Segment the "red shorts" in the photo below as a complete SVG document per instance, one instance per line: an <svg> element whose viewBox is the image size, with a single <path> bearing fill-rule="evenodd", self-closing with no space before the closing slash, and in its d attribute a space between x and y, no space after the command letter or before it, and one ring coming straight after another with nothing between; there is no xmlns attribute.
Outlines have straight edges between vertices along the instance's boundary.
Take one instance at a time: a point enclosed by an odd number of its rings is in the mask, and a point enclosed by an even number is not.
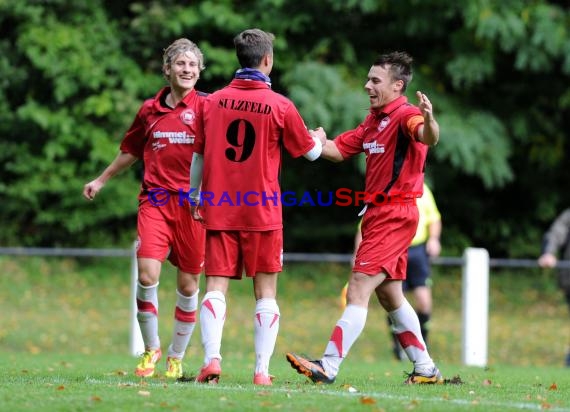
<svg viewBox="0 0 570 412"><path fill-rule="evenodd" d="M407 251L417 229L419 215L415 202L402 204L371 207L367 210L362 221L362 240L357 251L353 271L371 275L386 274L388 278L402 280L406 279Z"/></svg>
<svg viewBox="0 0 570 412"><path fill-rule="evenodd" d="M229 231L207 230L206 235L206 248L208 252L205 263L205 273L209 276L220 276L241 279L244 269L247 277L254 277L257 272L270 273L282 272L283 240L283 233L281 229L267 231Z"/></svg>
<svg viewBox="0 0 570 412"><path fill-rule="evenodd" d="M139 201L137 232L138 230L137 249L137 258L151 258L163 262L166 258L181 271L194 274L201 273L204 264L205 244L205 230L202 224L194 220L187 205L181 206L175 201L170 201L162 206L156 206L150 203L147 198Z"/></svg>

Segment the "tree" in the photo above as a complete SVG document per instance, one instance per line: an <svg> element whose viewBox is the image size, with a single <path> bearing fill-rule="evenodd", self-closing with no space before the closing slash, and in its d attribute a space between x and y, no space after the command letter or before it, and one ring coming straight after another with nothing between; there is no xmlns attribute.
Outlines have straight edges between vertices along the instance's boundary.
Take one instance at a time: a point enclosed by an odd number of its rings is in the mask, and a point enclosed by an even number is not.
<svg viewBox="0 0 570 412"><path fill-rule="evenodd" d="M35 246L125 244L133 239L140 171L136 168L109 183L94 204L86 202L79 196L84 183L99 173L117 153L119 142L142 101L163 84L160 61L163 48L178 36L196 40L205 54L207 67L197 88L210 92L228 83L237 67L232 42L233 36L247 27L259 27L275 33L275 64L272 76L274 89L288 96L297 104L309 127L324 126L330 137L355 126L366 115L367 101L363 87L368 69L377 52L406 49L415 59L415 73L409 94L413 102L416 88L425 91L434 103L442 131L440 144L429 153L428 176L445 218L444 246L451 254L460 253L463 246L473 244L488 247L493 254L521 256L538 253L541 232L570 200L567 183L570 154L568 139L570 91L567 86L570 73L569 7L562 1L476 0L464 4L446 0L411 0L404 2L368 0L293 0L197 1L187 5L174 0L117 2L106 0L82 1L68 0L0 2L0 69L3 75L0 84L0 158L3 229L0 243ZM350 208L286 208L285 213L287 250L349 252L357 211ZM291 190L314 193L348 187L359 190L363 183L358 160L338 167L321 161L309 166L286 158L282 185Z"/></svg>

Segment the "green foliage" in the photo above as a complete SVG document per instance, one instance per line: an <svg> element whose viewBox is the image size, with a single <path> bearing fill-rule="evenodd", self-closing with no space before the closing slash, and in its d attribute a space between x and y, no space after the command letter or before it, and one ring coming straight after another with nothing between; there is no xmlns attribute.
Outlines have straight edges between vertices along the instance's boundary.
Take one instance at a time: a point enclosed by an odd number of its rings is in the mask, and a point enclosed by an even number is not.
<svg viewBox="0 0 570 412"><path fill-rule="evenodd" d="M342 71L334 67L315 62L304 62L297 65L282 78L283 84L287 86L288 96L295 102L309 128L324 126L330 139L343 132L356 127L364 118L368 112L367 96L361 88L357 90L344 80ZM326 93L321 92L326 89Z"/></svg>
<svg viewBox="0 0 570 412"><path fill-rule="evenodd" d="M14 81L6 84L3 89L11 103L10 117L11 127L5 127L2 157L4 181L0 191L6 198L4 212L10 230L3 231L2 242L29 245L87 244L94 240L101 241L101 233L91 233L90 229L104 223L119 223L104 238L122 242L123 236L121 229L131 229L127 238L132 239L132 220L135 210L136 180L131 176L125 190L115 190L114 203L101 204L101 212L89 215L87 205L81 198L81 191L89 176L95 176L117 151L117 139L136 111L142 92L146 93L162 83L157 78L147 86L148 76L143 75L137 65L122 54L116 25L106 19L100 4L91 1L91 9L79 2L73 12L58 10L59 2L26 11L29 20L24 19L18 27L17 48L6 51L28 67L29 77L14 76ZM15 17L24 12L17 7L13 12ZM105 219L97 220L99 214Z"/></svg>
<svg viewBox="0 0 570 412"><path fill-rule="evenodd" d="M446 71L449 76L454 88L459 89L465 88L470 89L479 85L489 78L493 76L495 68L492 62L493 57L492 53L483 52L475 52L471 54L465 53L453 59L447 64Z"/></svg>
<svg viewBox="0 0 570 412"><path fill-rule="evenodd" d="M513 174L508 162L511 151L510 144L504 125L497 117L488 112L463 112L458 110L439 116L439 121L443 126L440 137L442 144L432 151L437 159L449 161L454 168L462 170L465 174L478 176L487 188L491 188L495 186L501 186L513 179Z"/></svg>
<svg viewBox="0 0 570 412"><path fill-rule="evenodd" d="M409 1L269 0L179 2L174 0L152 1L1 0L0 5L0 137L0 159L3 231L0 235L0 244L72 246L131 243L134 229L139 166L110 182L94 203L85 203L80 194L84 184L98 175L116 155L119 142L142 101L164 84L161 72L163 49L176 38L187 37L197 42L203 50L207 67L197 87L208 92L226 85L237 67L232 40L236 33L248 27L258 27L275 33L275 63L272 75L273 87L296 102L309 127L324 126L330 138L345 130L354 128L365 116L368 104L363 87L369 67L377 53L396 49L409 51L415 59L415 75L408 95L415 102L414 90L422 90L429 95L442 130L440 143L430 151L427 174L433 182L445 222L444 232L454 236L449 244L485 244L494 255L538 254L540 235L558 211L570 204L567 182L570 154L569 142L570 10L562 1L473 0L464 4L448 0ZM287 247L300 251L350 251L356 211L334 207L321 210L308 208L285 211ZM290 190L326 191L346 187L356 190L362 188L362 159L338 165L284 159L283 184Z"/></svg>

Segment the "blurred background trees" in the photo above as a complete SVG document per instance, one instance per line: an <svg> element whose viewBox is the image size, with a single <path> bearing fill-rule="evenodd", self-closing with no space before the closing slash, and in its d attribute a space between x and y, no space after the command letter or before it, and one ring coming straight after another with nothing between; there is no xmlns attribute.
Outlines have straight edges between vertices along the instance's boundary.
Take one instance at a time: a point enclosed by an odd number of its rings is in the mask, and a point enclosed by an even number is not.
<svg viewBox="0 0 570 412"><path fill-rule="evenodd" d="M258 27L276 34L273 88L294 100L309 127L323 126L330 137L356 126L367 114L368 100L363 88L370 65L380 51L405 50L415 57L415 76L407 95L415 103L415 89L429 94L442 129L440 144L429 153L427 176L444 217L444 255L459 255L465 246L487 247L493 256L520 257L537 256L542 233L561 210L570 206L570 35L570 6L564 1L474 0L466 3L449 0L271 0L163 1L0 0L0 194L2 198L0 244L6 246L126 246L134 239L140 166L111 180L93 203L81 198L82 186L101 172L117 153L119 143L141 103L163 85L161 62L163 49L176 38L187 37L198 43L204 53L207 65L197 88L210 92L227 84L238 65L233 51L233 36L246 28ZM359 209L351 207L304 207L284 208L286 251L350 253ZM322 160L311 164L284 156L282 189L313 193L334 191L341 187L363 189L362 158L335 165Z"/></svg>

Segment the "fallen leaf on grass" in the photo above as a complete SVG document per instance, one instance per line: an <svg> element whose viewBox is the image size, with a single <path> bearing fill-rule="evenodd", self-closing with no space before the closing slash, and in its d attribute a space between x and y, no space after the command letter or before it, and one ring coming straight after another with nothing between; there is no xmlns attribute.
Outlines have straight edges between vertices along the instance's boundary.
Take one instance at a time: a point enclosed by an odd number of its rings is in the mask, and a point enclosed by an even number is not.
<svg viewBox="0 0 570 412"><path fill-rule="evenodd" d="M39 354L41 351L42 350L38 347L34 345L28 345L28 351L32 354Z"/></svg>
<svg viewBox="0 0 570 412"><path fill-rule="evenodd" d="M173 411L178 410L181 408L177 405L173 405L168 403L169 402L164 401L160 403L160 407L163 408Z"/></svg>
<svg viewBox="0 0 570 412"><path fill-rule="evenodd" d="M63 385L58 386L56 389L59 390L64 390L65 388L65 386Z"/></svg>
<svg viewBox="0 0 570 412"><path fill-rule="evenodd" d="M95 395L91 397L91 401L98 402L100 402L102 399L98 396Z"/></svg>
<svg viewBox="0 0 570 412"><path fill-rule="evenodd" d="M557 390L558 388L556 383L552 383L549 388L549 390Z"/></svg>
<svg viewBox="0 0 570 412"><path fill-rule="evenodd" d="M266 408L272 408L277 409L281 407L278 403L277 405L269 401L265 401L260 404L261 407Z"/></svg>
<svg viewBox="0 0 570 412"><path fill-rule="evenodd" d="M366 396L364 396L360 398L360 403L362 404L366 404L370 405L372 404L376 404L375 398L374 400L373 398Z"/></svg>

